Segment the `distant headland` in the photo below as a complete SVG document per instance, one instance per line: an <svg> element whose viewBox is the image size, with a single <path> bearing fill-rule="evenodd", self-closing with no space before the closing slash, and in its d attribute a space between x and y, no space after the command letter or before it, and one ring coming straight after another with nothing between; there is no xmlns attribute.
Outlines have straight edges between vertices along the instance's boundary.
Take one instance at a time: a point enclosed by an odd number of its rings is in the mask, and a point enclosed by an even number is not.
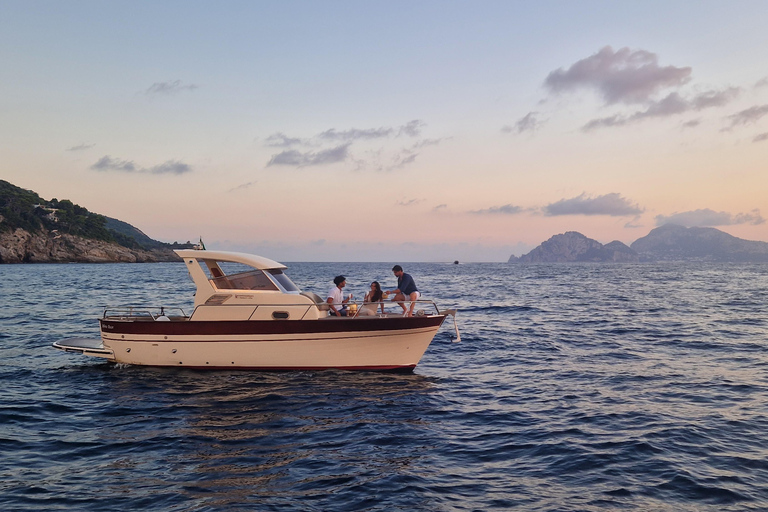
<svg viewBox="0 0 768 512"><path fill-rule="evenodd" d="M577 232L571 232L555 235L528 253L519 257L511 256L508 261L512 263L598 262L651 262L674 261L741 262L768 262L768 243L741 239L714 228L693 227L689 228L672 224L668 224L654 229L647 235L633 242L630 246L616 240L604 245Z"/></svg>
<svg viewBox="0 0 768 512"><path fill-rule="evenodd" d="M130 224L94 213L68 200L45 200L34 192L17 187L0 179L0 263L33 263L74 262L102 263L107 262L149 262L182 261L172 250L192 247L191 243L164 243L152 239Z"/></svg>

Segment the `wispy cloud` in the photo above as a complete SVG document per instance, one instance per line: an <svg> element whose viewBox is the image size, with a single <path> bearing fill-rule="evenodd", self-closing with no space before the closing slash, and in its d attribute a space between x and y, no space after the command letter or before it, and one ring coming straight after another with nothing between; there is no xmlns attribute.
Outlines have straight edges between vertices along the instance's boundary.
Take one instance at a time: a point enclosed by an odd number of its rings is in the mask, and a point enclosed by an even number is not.
<svg viewBox="0 0 768 512"><path fill-rule="evenodd" d="M66 149L66 151L73 152L82 151L90 149L96 146L94 145L96 144L79 144L81 145L74 146Z"/></svg>
<svg viewBox="0 0 768 512"><path fill-rule="evenodd" d="M412 145L410 149L416 150L414 149L419 149L430 146L439 145L445 140L450 138L440 138L438 139L424 139L417 142Z"/></svg>
<svg viewBox="0 0 768 512"><path fill-rule="evenodd" d="M617 115L591 120L582 127L582 131L590 131L597 128L617 126L621 126L650 118L660 118L683 114L688 112L723 106L737 97L741 93L739 88L730 87L719 91L708 91L697 95L687 100L675 91L658 101L649 101L646 109L627 115Z"/></svg>
<svg viewBox="0 0 768 512"><path fill-rule="evenodd" d="M173 95L178 94L184 91L191 91L198 88L198 86L193 84L183 84L181 80L173 80L175 81L157 82L144 91L144 94L149 96L156 95Z"/></svg>
<svg viewBox="0 0 768 512"><path fill-rule="evenodd" d="M695 120L690 120L683 123L682 124L682 128L694 128L700 125L702 120L698 119L693 119Z"/></svg>
<svg viewBox="0 0 768 512"><path fill-rule="evenodd" d="M266 146L275 147L288 147L307 143L302 139L289 137L283 133L279 132L273 134L266 138L265 143Z"/></svg>
<svg viewBox="0 0 768 512"><path fill-rule="evenodd" d="M754 143L761 142L768 140L768 132L764 132L766 133L762 133L754 137L753 140Z"/></svg>
<svg viewBox="0 0 768 512"><path fill-rule="evenodd" d="M729 130L739 126L742 126L755 123L767 114L768 114L768 105L757 105L728 116L727 119L730 123L728 127L724 130Z"/></svg>
<svg viewBox="0 0 768 512"><path fill-rule="evenodd" d="M555 93L566 92L584 88L596 90L607 104L624 103L643 103L648 101L658 92L668 88L681 86L690 80L692 69L688 67L660 66L656 54L643 50L631 50L627 47L614 51L609 45L591 56L580 60L565 69L561 68L550 73L545 80L545 87Z"/></svg>
<svg viewBox="0 0 768 512"><path fill-rule="evenodd" d="M229 193L248 189L257 183L257 181L252 181L237 186L232 188L227 191Z"/></svg>
<svg viewBox="0 0 768 512"><path fill-rule="evenodd" d="M132 161L117 159L107 155L103 157L90 167L90 169L102 172L106 172L110 171L132 173L167 174L174 174L178 175L187 173L193 171L190 165L178 161L170 160L158 165L150 167L139 167Z"/></svg>
<svg viewBox="0 0 768 512"><path fill-rule="evenodd" d="M755 209L748 213L731 214L723 211L719 212L709 209L699 209L690 211L674 213L668 216L661 215L655 217L657 227L666 224L676 224L688 227L700 227L723 226L743 224L759 225L765 223L765 219L761 215L759 210Z"/></svg>
<svg viewBox="0 0 768 512"><path fill-rule="evenodd" d="M413 198L414 199L409 199L398 201L396 204L399 206L409 207L414 206L422 202L422 200Z"/></svg>
<svg viewBox="0 0 768 512"><path fill-rule="evenodd" d="M279 165L301 167L347 162L355 163L355 170L366 170L389 171L401 169L414 163L424 147L440 144L444 139L420 139L405 147L395 141L402 137L415 138L420 137L422 128L427 125L421 120L415 119L397 127L355 128L341 130L331 128L308 138L293 137L281 132L276 132L265 139L264 146L286 148L285 150L272 156L266 167ZM367 143L368 149L363 150L365 157L353 158L351 149L353 145L363 145L364 149ZM382 147L371 149L371 144L389 145L387 150ZM312 150L296 149L296 146L310 146ZM334 147L327 147L331 143L336 143ZM392 148L393 145L400 145L400 148Z"/></svg>
<svg viewBox="0 0 768 512"><path fill-rule="evenodd" d="M189 165L179 161L167 161L163 163L149 168L144 172L148 172L152 174L183 174L189 172L192 170Z"/></svg>
<svg viewBox="0 0 768 512"><path fill-rule="evenodd" d="M576 197L568 199L564 199L548 205L544 207L544 213L548 216L573 215L597 215L620 216L637 215L645 211L640 206L631 202L617 193L611 193L595 197L590 197L584 193Z"/></svg>
<svg viewBox="0 0 768 512"><path fill-rule="evenodd" d="M310 151L303 152L295 149L287 150L272 156L271 160L267 163L267 167L271 166L280 165L300 167L323 165L347 161L349 154L349 149L350 143L346 143L335 147L314 152Z"/></svg>
<svg viewBox="0 0 768 512"><path fill-rule="evenodd" d="M401 151L401 153L395 156L393 164L384 170L390 171L393 170L400 169L415 162L419 154L410 150L405 150Z"/></svg>
<svg viewBox="0 0 768 512"><path fill-rule="evenodd" d="M427 124L420 120L412 120L398 128L398 136L417 137L421 135L421 129Z"/></svg>
<svg viewBox="0 0 768 512"><path fill-rule="evenodd" d="M354 128L349 130L339 131L332 129L327 130L317 135L317 138L322 140L343 141L366 140L389 137L396 131L392 128L388 128L380 127L381 128L365 129L358 129Z"/></svg>
<svg viewBox="0 0 768 512"><path fill-rule="evenodd" d="M537 117L539 112L530 112L516 122L514 126L504 126L501 131L505 133L510 133L514 132L520 134L526 132L532 132L537 130L541 126L542 122Z"/></svg>
<svg viewBox="0 0 768 512"><path fill-rule="evenodd" d="M478 210L473 210L469 212L475 214L490 214L495 215L499 214L508 215L515 215L521 213L525 211L522 207L510 204L506 204L506 205L490 207L490 208Z"/></svg>

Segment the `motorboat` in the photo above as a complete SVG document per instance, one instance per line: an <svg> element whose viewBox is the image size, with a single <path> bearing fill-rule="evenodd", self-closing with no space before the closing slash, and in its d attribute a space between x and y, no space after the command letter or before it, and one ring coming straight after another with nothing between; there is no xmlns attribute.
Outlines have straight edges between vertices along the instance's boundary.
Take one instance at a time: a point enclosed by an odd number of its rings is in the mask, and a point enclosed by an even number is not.
<svg viewBox="0 0 768 512"><path fill-rule="evenodd" d="M257 255L213 250L182 249L174 251L181 257L196 288L192 313L187 316L182 309L159 307L106 307L100 319L100 339L72 338L55 342L54 348L126 364L201 369L239 369L271 371L338 369L412 372L420 360L448 315L452 316L457 342L461 338L455 320L456 310L440 310L432 300L418 300L413 316L404 316L399 305L389 303L390 310L370 316L360 316L364 303L351 303L347 317L329 316L329 305L315 293L302 291L285 273L286 265Z"/></svg>

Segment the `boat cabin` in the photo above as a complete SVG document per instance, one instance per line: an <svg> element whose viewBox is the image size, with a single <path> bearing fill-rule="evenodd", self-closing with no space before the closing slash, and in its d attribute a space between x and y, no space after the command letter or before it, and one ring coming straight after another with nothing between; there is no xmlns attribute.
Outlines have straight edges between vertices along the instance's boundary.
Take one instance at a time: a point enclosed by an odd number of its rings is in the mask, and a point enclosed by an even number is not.
<svg viewBox="0 0 768 512"><path fill-rule="evenodd" d="M190 320L314 319L327 317L328 307L319 295L301 291L283 271L287 266L272 260L254 255L235 252L186 249L174 251L182 258L197 289L195 296L195 310ZM239 264L250 268L228 274L223 267L225 263Z"/></svg>

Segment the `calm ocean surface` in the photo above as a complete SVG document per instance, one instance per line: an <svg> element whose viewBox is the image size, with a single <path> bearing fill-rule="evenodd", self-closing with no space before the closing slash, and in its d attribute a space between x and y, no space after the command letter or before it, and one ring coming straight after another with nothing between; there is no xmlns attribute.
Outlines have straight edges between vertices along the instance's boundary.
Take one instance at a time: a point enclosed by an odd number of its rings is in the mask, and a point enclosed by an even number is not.
<svg viewBox="0 0 768 512"><path fill-rule="evenodd" d="M182 263L82 265L0 265L0 511L78 510L243 511L247 510L370 511L536 510L547 511L733 511L768 510L768 265L675 264L611 265L403 264L425 295L444 307L458 307L462 343L451 343L452 326L448 320L412 375L334 372L263 373L194 371L110 365L98 359L64 353L51 348L52 341L73 336L98 337L97 319L105 305L145 304L181 307L191 313L193 286ZM324 296L335 274L348 275L348 290L360 297L374 278L390 289L396 283L387 264L291 263L287 272L301 288Z"/></svg>

